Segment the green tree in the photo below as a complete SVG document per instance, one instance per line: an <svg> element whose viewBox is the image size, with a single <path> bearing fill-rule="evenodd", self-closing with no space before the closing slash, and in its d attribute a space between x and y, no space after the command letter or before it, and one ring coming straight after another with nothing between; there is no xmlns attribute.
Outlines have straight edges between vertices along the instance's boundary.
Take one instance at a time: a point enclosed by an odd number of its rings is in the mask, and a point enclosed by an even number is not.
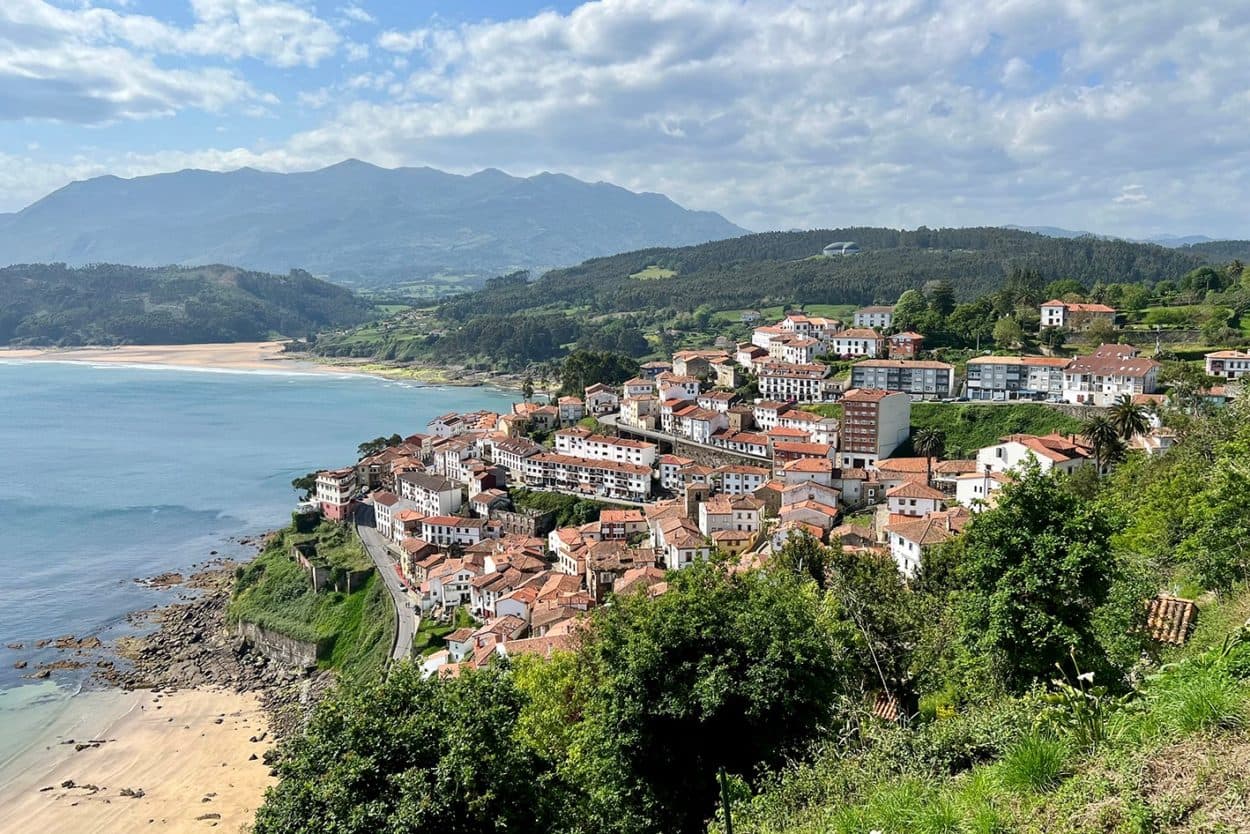
<svg viewBox="0 0 1250 834"><path fill-rule="evenodd" d="M1149 416L1144 406L1134 403L1131 395L1125 394L1117 398L1108 412L1108 416L1120 439L1128 441L1136 436L1144 434L1150 429L1150 423Z"/></svg>
<svg viewBox="0 0 1250 834"><path fill-rule="evenodd" d="M1116 425L1112 420L1105 416L1098 415L1090 418L1083 424L1082 433L1091 447L1098 472L1103 472L1108 464L1114 461L1123 450L1123 443Z"/></svg>
<svg viewBox="0 0 1250 834"><path fill-rule="evenodd" d="M1166 361L1160 375L1160 383L1168 388L1169 399L1172 404L1183 413L1192 417L1207 413L1211 408L1204 394L1214 383L1213 378L1206 374L1202 367L1186 362Z"/></svg>
<svg viewBox="0 0 1250 834"><path fill-rule="evenodd" d="M527 372L522 384L522 394L525 402L529 402L533 399L534 393L534 381L532 375Z"/></svg>
<svg viewBox="0 0 1250 834"><path fill-rule="evenodd" d="M1085 342L1092 345L1110 344L1116 342L1117 332L1113 324L1105 319L1099 318L1090 323L1082 335Z"/></svg>
<svg viewBox="0 0 1250 834"><path fill-rule="evenodd" d="M565 394L579 394L588 386L599 382L610 385L622 383L639 373L639 365L637 361L626 355L609 351L598 351L578 350L570 354L565 360L561 370L561 392Z"/></svg>
<svg viewBox="0 0 1250 834"><path fill-rule="evenodd" d="M1062 328L1051 327L1047 327L1042 329L1039 335L1041 342L1053 351L1061 350L1067 339L1067 331Z"/></svg>
<svg viewBox="0 0 1250 834"><path fill-rule="evenodd" d="M949 315L955 308L955 301L954 290L949 282L943 280L935 283L928 292L929 308L943 318Z"/></svg>
<svg viewBox="0 0 1250 834"><path fill-rule="evenodd" d="M299 492L303 493L302 498L307 501L314 495L316 488L316 481L318 472L313 471L292 480L291 484L292 488Z"/></svg>
<svg viewBox="0 0 1250 834"><path fill-rule="evenodd" d="M1079 300L1083 300L1087 290L1080 282L1070 278L1053 281L1047 284L1043 293L1048 299L1063 299L1067 296L1079 296Z"/></svg>
<svg viewBox="0 0 1250 834"><path fill-rule="evenodd" d="M403 438L397 432L389 436L380 436L362 443L358 445L357 451L359 460L376 454L389 447L397 446L403 442Z"/></svg>
<svg viewBox="0 0 1250 834"><path fill-rule="evenodd" d="M1004 316L998 320L993 329L993 340L1001 347L1007 349L1017 348L1023 345L1024 339L1024 332L1019 322L1011 316Z"/></svg>
<svg viewBox="0 0 1250 834"><path fill-rule="evenodd" d="M545 833L560 828L563 818L557 802L566 792L550 789L551 765L517 739L517 716L525 702L508 674L501 671L469 672L454 680L422 679L419 669L406 662L394 668L383 683L340 687L316 708L306 730L281 747L275 769L281 781L267 795L255 818L254 834L372 834L401 831L416 834L478 834L484 831Z"/></svg>
<svg viewBox="0 0 1250 834"><path fill-rule="evenodd" d="M913 439L913 446L916 452L926 458L926 483L932 486L932 471L933 459L945 453L945 434L942 430L935 427L926 427L917 431Z"/></svg>
<svg viewBox="0 0 1250 834"><path fill-rule="evenodd" d="M963 645L972 658L984 658L992 675L1007 691L1022 692L1037 680L1054 676L1056 663L1068 668L1071 649L1083 669L1106 670L1113 666L1097 622L1106 619L1124 621L1102 609L1109 604L1125 605L1112 589L1124 574L1111 549L1110 538L1115 529L1112 519L1094 503L1079 499L1068 490L1060 473L1043 474L1034 463L1013 483L1003 487L996 507L978 514L963 535L956 569ZM1140 610L1140 598L1131 601Z"/></svg>
<svg viewBox="0 0 1250 834"><path fill-rule="evenodd" d="M652 600L641 594L623 597L596 611L592 628L583 637L578 678L589 683L576 710L581 717L565 780L584 789L590 799L578 815L583 831L702 833L718 802L717 773L721 768L754 784L762 766L776 766L836 717L837 693L847 691L857 677L852 646L858 635L814 584L788 570L768 569L737 574L717 560L699 562L671 576L668 591Z"/></svg>
<svg viewBox="0 0 1250 834"><path fill-rule="evenodd" d="M928 310L928 302L921 291L914 289L908 289L901 294L894 306L893 317L893 325L896 329L907 330L914 326L918 318Z"/></svg>

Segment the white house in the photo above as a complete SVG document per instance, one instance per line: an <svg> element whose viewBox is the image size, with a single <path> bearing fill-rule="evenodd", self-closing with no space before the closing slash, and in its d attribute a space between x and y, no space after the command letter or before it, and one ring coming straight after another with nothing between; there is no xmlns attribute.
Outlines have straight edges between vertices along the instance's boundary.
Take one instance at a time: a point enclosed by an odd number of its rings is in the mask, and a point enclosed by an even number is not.
<svg viewBox="0 0 1250 834"><path fill-rule="evenodd" d="M886 494L888 508L891 515L898 516L920 517L946 509L947 496L939 490L921 483L907 481L889 490Z"/></svg>
<svg viewBox="0 0 1250 834"><path fill-rule="evenodd" d="M1076 358L1064 369L1063 397L1067 402L1108 407L1123 395L1150 394L1156 391L1159 372L1162 366L1155 360L1140 356L1133 346L1103 344L1091 355Z"/></svg>
<svg viewBox="0 0 1250 834"><path fill-rule="evenodd" d="M617 393L602 383L596 383L584 389L585 401L585 406L589 413L596 416L613 412L619 409L620 398Z"/></svg>
<svg viewBox="0 0 1250 834"><path fill-rule="evenodd" d="M1091 454L1089 447L1075 437L1056 434L1041 436L1014 434L1002 438L1000 443L980 449L977 454L978 469L983 472L1010 472L1016 470L1028 459L1035 460L1043 472L1055 469L1065 472L1072 472L1090 462Z"/></svg>
<svg viewBox="0 0 1250 834"><path fill-rule="evenodd" d="M1208 375L1225 379L1236 380L1250 375L1250 350L1222 350L1205 354L1205 370Z"/></svg>
<svg viewBox="0 0 1250 834"><path fill-rule="evenodd" d="M970 516L967 510L962 508L934 513L923 518L898 522L889 525L885 528L888 538L890 551L900 572L907 578L913 578L921 566L923 555L927 550L948 540L962 530Z"/></svg>
<svg viewBox="0 0 1250 834"><path fill-rule="evenodd" d="M395 481L401 497L411 502L424 514L430 516L452 515L460 510L463 498L461 488L445 478L420 472L411 471L400 474Z"/></svg>
<svg viewBox="0 0 1250 834"><path fill-rule="evenodd" d="M869 306L857 310L854 315L854 324L856 328L864 328L887 329L893 325L893 306Z"/></svg>
<svg viewBox="0 0 1250 834"><path fill-rule="evenodd" d="M827 354L846 358L855 357L876 358L884 352L885 339L874 330L862 328L853 328L841 332L829 338Z"/></svg>

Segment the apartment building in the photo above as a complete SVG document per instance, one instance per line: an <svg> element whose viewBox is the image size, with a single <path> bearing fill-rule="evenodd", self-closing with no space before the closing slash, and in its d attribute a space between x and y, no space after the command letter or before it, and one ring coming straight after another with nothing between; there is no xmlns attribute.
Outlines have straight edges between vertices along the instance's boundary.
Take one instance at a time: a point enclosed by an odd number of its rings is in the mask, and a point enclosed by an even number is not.
<svg viewBox="0 0 1250 834"><path fill-rule="evenodd" d="M1161 365L1155 360L1139 356L1136 348L1126 345L1102 345L1092 355L1075 358L1064 371L1063 399L1072 403L1108 407L1123 395L1151 394L1155 392Z"/></svg>
<svg viewBox="0 0 1250 834"><path fill-rule="evenodd" d="M852 368L851 382L853 387L878 389L908 393L915 401L951 397L955 390L955 377L954 366L943 362L920 360L872 359L856 363Z"/></svg>
<svg viewBox="0 0 1250 834"><path fill-rule="evenodd" d="M1062 397L1064 372L1071 360L1059 357L1023 356L983 356L969 359L966 365L966 384L967 396L973 400L1040 400Z"/></svg>
<svg viewBox="0 0 1250 834"><path fill-rule="evenodd" d="M839 461L842 468L868 468L874 466L877 460L889 456L910 434L910 398L907 394L879 389L856 389L848 390L842 399L843 413L840 441Z"/></svg>
<svg viewBox="0 0 1250 834"><path fill-rule="evenodd" d="M761 396L769 400L800 402L821 402L825 401L829 369L826 365L816 364L769 363L760 366L758 374L758 383Z"/></svg>

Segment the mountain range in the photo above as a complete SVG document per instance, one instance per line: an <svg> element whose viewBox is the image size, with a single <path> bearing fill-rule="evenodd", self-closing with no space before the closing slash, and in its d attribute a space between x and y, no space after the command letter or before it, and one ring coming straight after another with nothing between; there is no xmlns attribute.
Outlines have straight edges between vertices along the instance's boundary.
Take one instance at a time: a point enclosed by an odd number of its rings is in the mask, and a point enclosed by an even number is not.
<svg viewBox="0 0 1250 834"><path fill-rule="evenodd" d="M633 192L607 183L587 183L566 175L545 173L522 179L494 169L461 176L429 168L384 169L354 159L319 170L299 173L274 173L245 168L225 173L191 170L126 179L110 175L71 183L14 214L0 214L0 264L62 262L72 265L107 262L142 266L221 264L282 273L296 267L348 285L419 284L436 293L472 287L495 275L525 268L534 271L579 263L593 257L654 246L678 246L737 236L746 232L717 213L687 210L661 194Z"/></svg>
<svg viewBox="0 0 1250 834"><path fill-rule="evenodd" d="M1171 248L1175 248L1211 242L1218 240L1202 234L1186 235L1161 234L1155 236L1140 238L1124 238L1132 242L1151 243ZM1118 239L1114 236L1104 235L1086 231L1080 231L1051 226L1031 226L1005 225L1007 229L1031 232L1049 237L1066 238L1090 237L1109 240Z"/></svg>

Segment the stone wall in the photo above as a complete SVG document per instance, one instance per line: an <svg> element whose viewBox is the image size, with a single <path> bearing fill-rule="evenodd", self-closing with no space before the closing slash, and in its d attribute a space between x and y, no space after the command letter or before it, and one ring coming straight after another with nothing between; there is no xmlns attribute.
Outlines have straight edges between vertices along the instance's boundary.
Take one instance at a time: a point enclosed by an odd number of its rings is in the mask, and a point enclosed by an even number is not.
<svg viewBox="0 0 1250 834"><path fill-rule="evenodd" d="M314 642L295 639L254 623L241 621L237 624L236 632L247 644L273 661L284 665L306 669L315 667L319 656L326 648Z"/></svg>
<svg viewBox="0 0 1250 834"><path fill-rule="evenodd" d="M672 444L674 454L692 459L700 464L712 467L716 467L733 464L740 465L744 464L766 468L772 468L772 461L767 459L723 449L711 447L678 439L673 439Z"/></svg>

